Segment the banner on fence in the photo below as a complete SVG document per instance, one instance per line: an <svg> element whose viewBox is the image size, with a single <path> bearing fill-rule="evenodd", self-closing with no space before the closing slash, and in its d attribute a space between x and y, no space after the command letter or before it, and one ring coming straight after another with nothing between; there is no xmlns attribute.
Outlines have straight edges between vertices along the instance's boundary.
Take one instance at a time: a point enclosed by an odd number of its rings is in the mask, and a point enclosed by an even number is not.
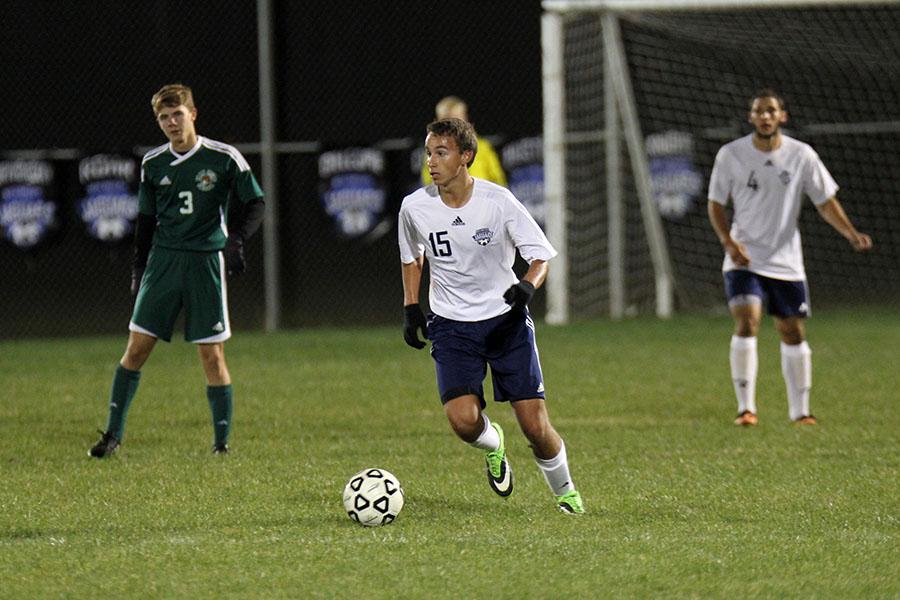
<svg viewBox="0 0 900 600"><path fill-rule="evenodd" d="M80 187L77 211L88 233L95 239L109 243L117 243L131 236L138 211L138 199L135 190L137 163L134 157L109 154L96 154L79 160L78 171Z"/></svg>
<svg viewBox="0 0 900 600"><path fill-rule="evenodd" d="M369 148L347 148L321 153L318 162L320 189L319 197L323 208L332 220L338 234L346 238L383 235L390 227L385 218L387 187L385 183L385 157L383 151Z"/></svg>
<svg viewBox="0 0 900 600"><path fill-rule="evenodd" d="M4 239L22 250L32 249L47 239L50 233L58 226L59 210L53 191L55 187L55 172L53 164L46 160L0 160L0 226Z"/></svg>

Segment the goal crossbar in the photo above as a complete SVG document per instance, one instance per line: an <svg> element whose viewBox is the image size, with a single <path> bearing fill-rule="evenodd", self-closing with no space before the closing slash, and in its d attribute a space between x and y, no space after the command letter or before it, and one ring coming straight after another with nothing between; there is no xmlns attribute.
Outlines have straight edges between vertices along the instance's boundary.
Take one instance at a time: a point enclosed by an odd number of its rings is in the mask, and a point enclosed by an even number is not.
<svg viewBox="0 0 900 600"><path fill-rule="evenodd" d="M542 6L545 11L561 13L594 12L609 12L614 13L648 11L698 11L773 8L786 9L786 8L827 7L900 4L900 0L542 0Z"/></svg>

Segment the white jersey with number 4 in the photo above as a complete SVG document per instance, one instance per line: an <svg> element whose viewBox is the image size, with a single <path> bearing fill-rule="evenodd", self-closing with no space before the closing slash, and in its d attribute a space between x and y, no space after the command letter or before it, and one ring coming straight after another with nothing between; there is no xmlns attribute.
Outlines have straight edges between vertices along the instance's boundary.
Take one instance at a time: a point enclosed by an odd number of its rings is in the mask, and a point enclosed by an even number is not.
<svg viewBox="0 0 900 600"><path fill-rule="evenodd" d="M504 292L519 280L513 271L516 249L529 264L534 260L549 260L557 254L543 232L525 208L507 188L474 177L474 187L469 201L461 208L451 208L442 201L436 187L432 185L421 188L404 198L399 215L398 236L401 262L409 264L424 254L428 261L431 280L429 298L430 309L436 314L449 319L472 322L492 318L511 310L502 297Z"/></svg>
<svg viewBox="0 0 900 600"><path fill-rule="evenodd" d="M838 187L816 152L807 144L783 135L781 147L767 153L753 147L752 134L723 145L717 154L711 176L708 199L724 205L731 199L734 211L731 229L731 237L745 246L750 259L747 269L758 274L782 280L805 280L800 234L797 225L804 194L816 205L821 205L836 194ZM723 272L737 268L726 252Z"/></svg>

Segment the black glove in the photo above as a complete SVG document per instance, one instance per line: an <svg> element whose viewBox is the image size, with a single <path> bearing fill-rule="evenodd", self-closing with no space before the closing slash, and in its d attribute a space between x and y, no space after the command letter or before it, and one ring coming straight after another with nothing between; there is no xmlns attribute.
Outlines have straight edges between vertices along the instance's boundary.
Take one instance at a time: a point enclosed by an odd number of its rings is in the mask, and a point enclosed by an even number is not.
<svg viewBox="0 0 900 600"><path fill-rule="evenodd" d="M418 349L423 349L427 343L419 339L417 330L421 329L423 337L427 339L427 325L426 318L418 303L404 306L404 325L403 330L405 342L412 347Z"/></svg>
<svg viewBox="0 0 900 600"><path fill-rule="evenodd" d="M144 272L144 267L140 267L134 266L132 269L131 282L130 289L132 297L138 294L143 276Z"/></svg>
<svg viewBox="0 0 900 600"><path fill-rule="evenodd" d="M245 272L245 263L243 247L243 241L240 237L234 236L229 236L223 251L227 273L230 275L237 275Z"/></svg>
<svg viewBox="0 0 900 600"><path fill-rule="evenodd" d="M512 306L513 310L523 311L535 293L535 288L529 281L522 280L512 286L504 293L503 297L506 303Z"/></svg>

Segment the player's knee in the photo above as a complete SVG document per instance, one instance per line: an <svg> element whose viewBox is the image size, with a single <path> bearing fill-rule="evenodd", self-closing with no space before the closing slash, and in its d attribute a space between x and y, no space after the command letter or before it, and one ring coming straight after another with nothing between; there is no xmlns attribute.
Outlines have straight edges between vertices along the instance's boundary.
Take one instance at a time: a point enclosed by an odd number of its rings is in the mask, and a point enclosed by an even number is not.
<svg viewBox="0 0 900 600"><path fill-rule="evenodd" d="M220 378L224 376L227 372L227 368L224 357L211 357L203 359L204 369L208 375Z"/></svg>
<svg viewBox="0 0 900 600"><path fill-rule="evenodd" d="M802 320L797 318L778 318L776 321L776 327L783 342L789 345L796 345L802 343L805 339L805 330Z"/></svg>
<svg viewBox="0 0 900 600"><path fill-rule="evenodd" d="M530 419L521 423L523 433L532 445L540 446L544 446L548 440L556 433L547 418L541 417L540 418Z"/></svg>
<svg viewBox="0 0 900 600"><path fill-rule="evenodd" d="M444 411L450 425L456 435L467 442L472 442L479 436L484 428L484 422L481 415L479 398L473 395L465 395L452 399L444 404Z"/></svg>
<svg viewBox="0 0 900 600"><path fill-rule="evenodd" d="M758 318L748 317L735 320L735 335L742 337L756 337L758 333L760 322Z"/></svg>
<svg viewBox="0 0 900 600"><path fill-rule="evenodd" d="M795 329L790 330L780 330L780 336L783 342L788 345L796 345L800 344L804 341L805 337L801 330Z"/></svg>
<svg viewBox="0 0 900 600"><path fill-rule="evenodd" d="M447 412L448 421L452 429L457 436L465 442L470 443L476 440L483 429L483 421L479 414L472 415L462 411Z"/></svg>
<svg viewBox="0 0 900 600"><path fill-rule="evenodd" d="M209 351L207 352L201 352L200 357L204 371L210 381L219 381L227 378L228 372L224 354L220 352Z"/></svg>
<svg viewBox="0 0 900 600"><path fill-rule="evenodd" d="M126 368L132 370L140 370L147 360L152 350L152 346L150 347L129 344L121 360L121 364Z"/></svg>
<svg viewBox="0 0 900 600"><path fill-rule="evenodd" d="M535 455L540 458L548 459L554 457L559 453L561 446L561 439L558 434L549 422L546 421L541 423L537 423L527 426L523 425L523 432L531 447Z"/></svg>

